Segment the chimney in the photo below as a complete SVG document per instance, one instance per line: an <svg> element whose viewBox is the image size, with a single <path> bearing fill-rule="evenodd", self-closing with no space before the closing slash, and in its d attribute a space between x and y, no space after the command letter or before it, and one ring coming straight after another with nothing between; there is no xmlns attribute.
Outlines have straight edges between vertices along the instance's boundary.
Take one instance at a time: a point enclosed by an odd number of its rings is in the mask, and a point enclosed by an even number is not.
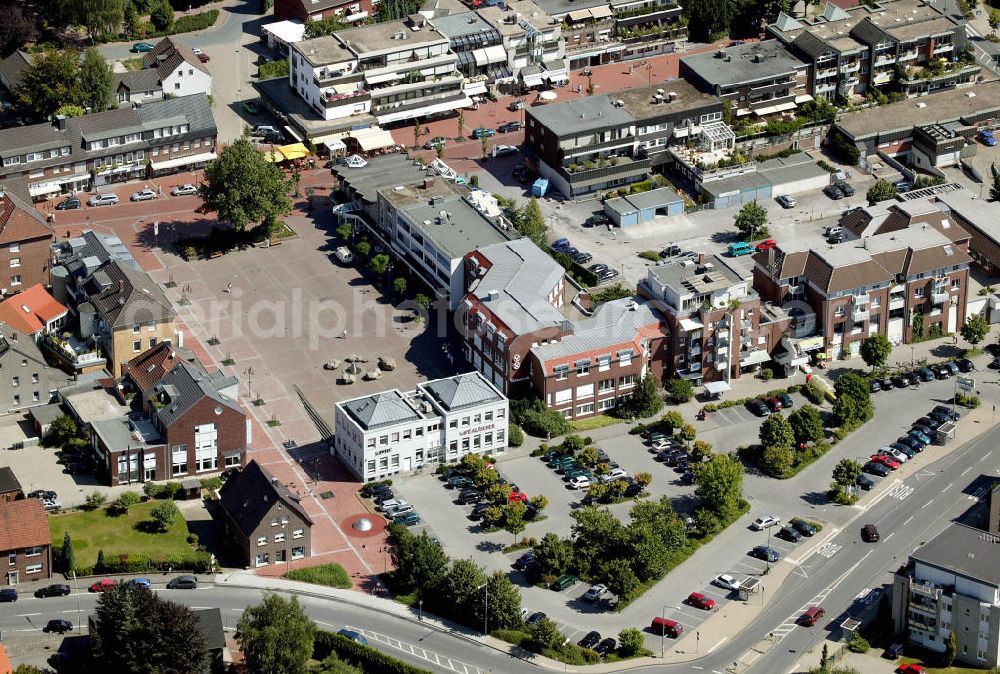
<svg viewBox="0 0 1000 674"><path fill-rule="evenodd" d="M118 290L119 292L123 292L124 288L124 284L123 280L119 280L118 283Z"/></svg>
<svg viewBox="0 0 1000 674"><path fill-rule="evenodd" d="M431 176L426 176L423 181L423 189L430 189L434 184L434 178Z"/></svg>
<svg viewBox="0 0 1000 674"><path fill-rule="evenodd" d="M56 114L53 118L53 126L61 131L66 131L66 116L62 114Z"/></svg>
<svg viewBox="0 0 1000 674"><path fill-rule="evenodd" d="M705 255L704 253L700 253L699 252L697 262L698 260L698 264L703 264L705 260Z"/></svg>

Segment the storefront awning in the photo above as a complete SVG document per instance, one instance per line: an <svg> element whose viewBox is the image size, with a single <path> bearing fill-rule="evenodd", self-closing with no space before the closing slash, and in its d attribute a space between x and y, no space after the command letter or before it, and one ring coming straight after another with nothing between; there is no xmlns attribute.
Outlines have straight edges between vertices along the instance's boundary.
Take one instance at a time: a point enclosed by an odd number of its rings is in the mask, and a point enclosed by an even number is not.
<svg viewBox="0 0 1000 674"><path fill-rule="evenodd" d="M568 18L573 22L581 22L589 19L591 15L589 10L582 10L572 11L568 13Z"/></svg>
<svg viewBox="0 0 1000 674"><path fill-rule="evenodd" d="M751 352L745 356L740 358L740 367L746 367L763 363L769 361L771 358L767 351L761 350L757 350Z"/></svg>
<svg viewBox="0 0 1000 674"><path fill-rule="evenodd" d="M404 111L381 114L376 113L378 121L383 124L394 122L406 119L411 119L441 112L445 112L466 107L472 104L471 100L467 95L462 98L442 103L428 105L423 107Z"/></svg>
<svg viewBox="0 0 1000 674"><path fill-rule="evenodd" d="M474 50L473 55L476 65L481 67L491 64L505 62L507 61L507 55L505 49L501 46L495 45L484 48Z"/></svg>
<svg viewBox="0 0 1000 674"><path fill-rule="evenodd" d="M772 106L761 108L754 111L757 116L764 116L770 114L782 112L796 108L796 103L790 101Z"/></svg>
<svg viewBox="0 0 1000 674"><path fill-rule="evenodd" d="M718 381L716 382L709 382L704 384L706 392L713 396L721 394L731 390L731 386L726 382Z"/></svg>
<svg viewBox="0 0 1000 674"><path fill-rule="evenodd" d="M60 185L51 183L29 188L29 194L33 197L57 193L61 191Z"/></svg>
<svg viewBox="0 0 1000 674"><path fill-rule="evenodd" d="M821 334L813 337L803 338L798 341L798 348L803 351L810 351L823 348L824 344L824 338Z"/></svg>
<svg viewBox="0 0 1000 674"><path fill-rule="evenodd" d="M813 96L808 94L804 94L795 96L795 102L797 105L814 100Z"/></svg>
<svg viewBox="0 0 1000 674"><path fill-rule="evenodd" d="M162 161L150 160L150 167L154 170L162 170L184 166L199 163L205 163L215 160L218 156L213 152L203 153L174 158Z"/></svg>
<svg viewBox="0 0 1000 674"><path fill-rule="evenodd" d="M687 332L698 330L703 328L705 326L698 321L688 318L683 318L679 323L681 329Z"/></svg>
<svg viewBox="0 0 1000 674"><path fill-rule="evenodd" d="M278 152L283 156L285 160L292 160L301 159L310 155L310 153L303 143L295 143L277 148Z"/></svg>
<svg viewBox="0 0 1000 674"><path fill-rule="evenodd" d="M606 19L614 15L611 9L608 5L599 5L601 6L594 7L589 10L591 17L596 20Z"/></svg>
<svg viewBox="0 0 1000 674"><path fill-rule="evenodd" d="M534 74L523 75L522 73L523 82L526 87L530 87L541 86L543 83L543 77L541 73L532 73Z"/></svg>
<svg viewBox="0 0 1000 674"><path fill-rule="evenodd" d="M368 128L351 132L351 137L357 141L362 151L369 151L394 146L395 142L389 132L379 128Z"/></svg>

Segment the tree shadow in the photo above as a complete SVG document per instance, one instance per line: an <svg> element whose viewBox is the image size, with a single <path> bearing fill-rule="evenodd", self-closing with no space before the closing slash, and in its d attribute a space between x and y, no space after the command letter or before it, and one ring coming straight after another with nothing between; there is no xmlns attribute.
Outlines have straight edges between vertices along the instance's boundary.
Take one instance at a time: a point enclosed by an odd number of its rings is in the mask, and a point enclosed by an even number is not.
<svg viewBox="0 0 1000 674"><path fill-rule="evenodd" d="M805 502L811 505L825 505L831 503L827 493L824 491L811 491L801 495L801 499Z"/></svg>
<svg viewBox="0 0 1000 674"><path fill-rule="evenodd" d="M135 523L132 527L139 532L150 534L162 534L166 533L154 520L143 520Z"/></svg>

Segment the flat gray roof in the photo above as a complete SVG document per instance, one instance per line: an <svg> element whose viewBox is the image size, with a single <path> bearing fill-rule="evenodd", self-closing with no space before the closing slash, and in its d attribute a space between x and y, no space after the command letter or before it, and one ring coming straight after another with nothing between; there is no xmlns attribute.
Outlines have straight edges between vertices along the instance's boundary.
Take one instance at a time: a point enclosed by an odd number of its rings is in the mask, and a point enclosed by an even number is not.
<svg viewBox="0 0 1000 674"><path fill-rule="evenodd" d="M755 171L753 172L702 183L701 188L704 192L714 198L728 193L737 192L747 189L756 189L765 186L772 185L771 181L765 176Z"/></svg>
<svg viewBox="0 0 1000 674"><path fill-rule="evenodd" d="M402 208L426 237L431 239L442 251L452 259L461 258L471 251L484 246L508 240L489 220L458 195L445 198L442 203L432 204L426 201ZM436 224L441 211L447 212L450 217L442 223ZM429 225L422 224L427 221L431 221Z"/></svg>
<svg viewBox="0 0 1000 674"><path fill-rule="evenodd" d="M806 153L799 153L786 158L774 158L757 164L757 171L775 186L794 181L821 176L829 176L828 172L820 166Z"/></svg>
<svg viewBox="0 0 1000 674"><path fill-rule="evenodd" d="M379 190L386 188L390 189L399 186L411 185L433 175L427 168L417 163L404 154L394 153L369 160L367 166L355 168L335 164L334 171L340 176L367 202L376 203ZM435 178L436 182L445 182L440 178Z"/></svg>
<svg viewBox="0 0 1000 674"><path fill-rule="evenodd" d="M726 259L718 255L706 256L705 262L688 264L684 261L674 261L652 267L649 271L665 285L671 287L680 294L686 294L692 291L684 285L686 281L707 274L713 275L726 282L730 285L734 285L744 281L746 276L731 266ZM713 265L711 271L706 267L706 263Z"/></svg>
<svg viewBox="0 0 1000 674"><path fill-rule="evenodd" d="M724 51L729 60L721 57L717 52L706 52L685 57L680 60L684 64L710 85L723 87L731 85L768 79L791 74L798 68L804 67L805 63L789 51L781 41L773 39L726 48Z"/></svg>
<svg viewBox="0 0 1000 674"><path fill-rule="evenodd" d="M356 56L349 50L333 35L326 35L291 44L291 48L299 52L305 60L315 67L324 66L330 64L353 60Z"/></svg>
<svg viewBox="0 0 1000 674"><path fill-rule="evenodd" d="M650 208L660 208L683 200L670 188L665 187L609 200L605 204L617 212L623 213Z"/></svg>
<svg viewBox="0 0 1000 674"><path fill-rule="evenodd" d="M551 16L556 16L568 13L574 11L589 9L600 6L609 6L608 0L536 0L536 3L547 13Z"/></svg>
<svg viewBox="0 0 1000 674"><path fill-rule="evenodd" d="M401 50L410 46L438 42L447 42L446 38L429 26L425 26L419 30L413 31L406 22L400 20L366 25L338 32L337 36L348 48L360 55L373 52ZM394 36L401 33L405 35L405 39L395 39Z"/></svg>
<svg viewBox="0 0 1000 674"><path fill-rule="evenodd" d="M367 125L374 125L377 120L371 114L354 115L329 121L322 118L291 88L287 77L282 77L253 83L254 88L284 116L310 139L331 133L346 131Z"/></svg>
<svg viewBox="0 0 1000 674"><path fill-rule="evenodd" d="M101 438L109 451L121 451L159 445L163 443L163 439L153 424L144 418L135 417L131 420L125 417L116 418L92 422L92 427L97 435Z"/></svg>
<svg viewBox="0 0 1000 674"><path fill-rule="evenodd" d="M453 39L468 35L473 35L484 32L491 32L497 30L476 11L467 11L462 13L458 13L430 19L431 24L443 35L449 39Z"/></svg>
<svg viewBox="0 0 1000 674"><path fill-rule="evenodd" d="M635 122L633 117L624 107L616 107L610 95L599 95L531 108L528 114L559 136L570 136L582 134L592 130L610 127L614 128L628 126Z"/></svg>
<svg viewBox="0 0 1000 674"><path fill-rule="evenodd" d="M1000 588L1000 536L954 522L940 534L910 554L911 560L923 563Z"/></svg>
<svg viewBox="0 0 1000 674"><path fill-rule="evenodd" d="M972 193L964 189L937 195L936 200L941 203L995 242L1000 244L1000 205L977 197Z"/></svg>
<svg viewBox="0 0 1000 674"><path fill-rule="evenodd" d="M703 92L684 79L672 79L661 83L626 89L610 94L611 98L622 101L625 110L637 120L643 120L681 113L689 110L716 109L721 112L722 106L721 100L713 94ZM656 99L656 95L662 89L664 96L661 102Z"/></svg>
<svg viewBox="0 0 1000 674"><path fill-rule="evenodd" d="M863 140L880 133L909 132L914 126L936 123L947 123L993 111L1000 111L1000 82L979 83L974 88L960 88L845 114L837 120L836 126L854 140Z"/></svg>

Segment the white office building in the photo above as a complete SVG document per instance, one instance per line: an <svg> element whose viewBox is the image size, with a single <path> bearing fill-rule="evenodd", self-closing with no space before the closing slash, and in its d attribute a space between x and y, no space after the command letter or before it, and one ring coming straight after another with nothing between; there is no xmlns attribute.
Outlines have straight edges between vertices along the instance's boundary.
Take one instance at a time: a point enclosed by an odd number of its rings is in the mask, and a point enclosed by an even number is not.
<svg viewBox="0 0 1000 674"><path fill-rule="evenodd" d="M503 453L506 449L509 408L507 398L477 371L416 385L415 391L403 392L395 389L340 402L335 407L335 440L332 452L364 483L411 471L432 463L453 463L469 452L494 455Z"/></svg>

